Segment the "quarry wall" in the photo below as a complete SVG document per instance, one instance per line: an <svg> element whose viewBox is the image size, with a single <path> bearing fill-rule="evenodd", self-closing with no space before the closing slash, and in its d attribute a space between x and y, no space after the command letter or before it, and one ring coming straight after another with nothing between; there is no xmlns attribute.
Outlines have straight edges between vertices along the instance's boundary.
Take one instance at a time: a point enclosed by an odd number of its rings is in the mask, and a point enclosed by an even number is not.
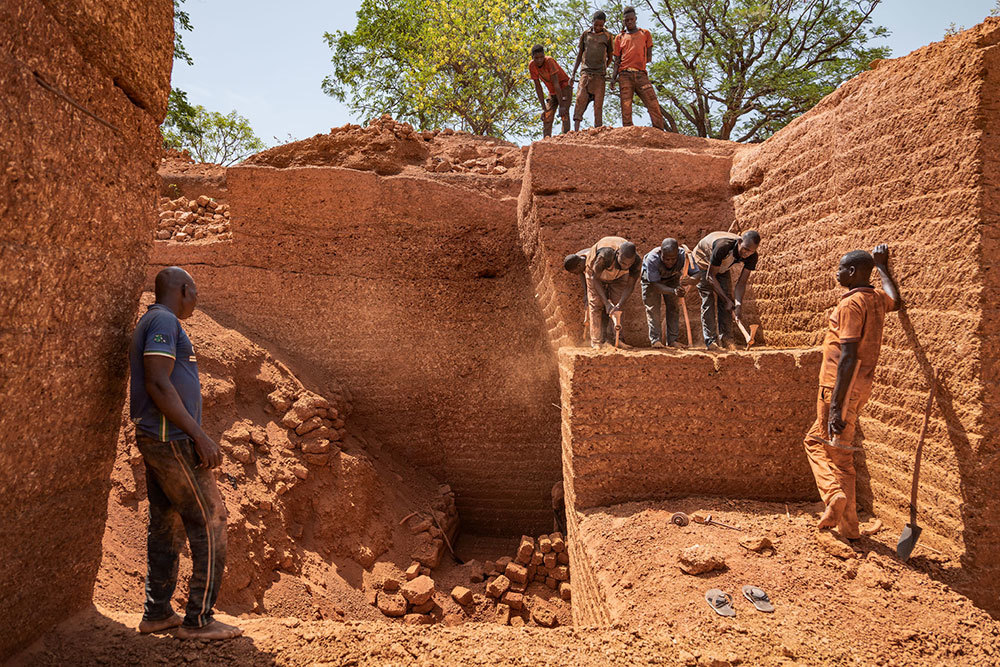
<svg viewBox="0 0 1000 667"><path fill-rule="evenodd" d="M634 242L643 255L670 235L692 248L707 232L728 229L734 218L728 182L734 143L667 134L649 127L629 127L535 143L530 150L519 202L519 231L552 347L582 344L585 293L578 277L563 270L564 256L591 246L603 236L620 235ZM632 345L649 345L639 283L628 300L623 319L623 340ZM699 299L695 289L686 296L695 341L703 342L698 317ZM684 338L683 316L679 324Z"/></svg>
<svg viewBox="0 0 1000 667"><path fill-rule="evenodd" d="M0 624L0 660L34 639L48 627L89 604L101 555L101 537L127 371L126 350L154 228L158 125L164 117L172 58L172 4L167 0L144 2L117 0L70 3L14 0L0 4L0 337L0 554Z"/></svg>
<svg viewBox="0 0 1000 667"><path fill-rule="evenodd" d="M817 350L767 351L733 354L638 352L609 354L588 349L564 348L559 353L563 414L564 484L573 486L573 501L576 511L626 502L704 495L763 500L818 500L809 467L802 453L802 437L815 418L815 382L821 357Z"/></svg>
<svg viewBox="0 0 1000 667"><path fill-rule="evenodd" d="M914 451L932 371L938 371L938 395L925 444L920 493L922 539L964 549L963 566L977 580L970 595L995 612L1000 608L1000 513L997 500L997 322L995 301L997 244L997 129L998 93L997 64L1000 21L992 19L974 29L878 66L849 82L762 145L742 149L735 157L732 174L736 216L742 227L756 226L764 238L766 260L755 283L756 300L768 344L786 346L819 344L827 316L840 294L832 275L842 252L888 242L906 306L902 313L889 315L875 389L859 424L866 447L861 466L861 500L895 526L906 521Z"/></svg>
<svg viewBox="0 0 1000 667"><path fill-rule="evenodd" d="M407 175L384 177L371 172L333 167L240 167L228 169L227 179L233 222L233 242L217 243L157 244L150 273L173 262L189 268L199 285L200 305L216 319L279 351L302 377L334 377L350 392L354 422L366 427L395 454L434 473L454 489L464 528L470 532L508 534L552 529L550 489L559 478L559 422L557 373L517 237L516 199L472 186L481 177L448 175L452 182Z"/></svg>

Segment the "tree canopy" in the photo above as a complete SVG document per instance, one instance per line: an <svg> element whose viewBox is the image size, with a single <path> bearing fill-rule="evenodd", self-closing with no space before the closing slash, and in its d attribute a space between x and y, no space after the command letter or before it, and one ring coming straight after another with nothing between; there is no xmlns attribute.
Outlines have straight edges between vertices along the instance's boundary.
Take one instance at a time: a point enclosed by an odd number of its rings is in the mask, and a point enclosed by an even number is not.
<svg viewBox="0 0 1000 667"><path fill-rule="evenodd" d="M322 80L323 91L344 102L358 117L367 118L388 114L422 129L449 126L495 136L536 136L540 128L527 69L531 47L538 42L569 72L575 59L578 38L594 10L602 7L608 14L607 29L616 34L621 28L622 1L600 4L579 0L362 0L355 31L328 33L323 37L332 51L333 72ZM888 48L872 44L887 33L870 18L880 0L644 0L635 6L650 20L642 25L654 33L654 60L650 71L670 128L687 134L745 141L762 140L805 111L847 79L865 70L872 61L888 56ZM607 111L617 108L615 95L608 95Z"/></svg>
<svg viewBox="0 0 1000 667"><path fill-rule="evenodd" d="M161 129L166 146L188 151L196 161L229 166L265 148L264 142L255 135L247 119L241 116L235 111L225 114L206 110L202 105L192 107L194 111L192 122L195 131L185 131L182 127L168 126L166 122Z"/></svg>

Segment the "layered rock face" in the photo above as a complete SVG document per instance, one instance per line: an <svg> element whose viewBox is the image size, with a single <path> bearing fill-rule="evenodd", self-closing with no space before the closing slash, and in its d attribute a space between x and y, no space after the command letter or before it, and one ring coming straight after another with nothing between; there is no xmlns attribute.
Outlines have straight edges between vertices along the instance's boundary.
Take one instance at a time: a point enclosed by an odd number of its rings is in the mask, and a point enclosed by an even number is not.
<svg viewBox="0 0 1000 667"><path fill-rule="evenodd" d="M788 346L819 344L827 316L841 292L832 277L841 254L855 248L871 249L877 242L889 242L906 305L904 312L889 315L874 391L859 423L864 441L862 500L895 526L907 521L914 451L932 374L938 373L937 396L924 449L919 503L926 540L943 540L964 551L963 563L978 581L970 595L997 612L1000 587L1000 504L997 499L1000 459L997 436L999 323L995 301L997 246L998 145L1000 82L1000 21L991 19L980 26L896 60L886 61L850 82L763 144L741 150L734 159L735 216L744 227L756 226L764 236L762 269L755 283L757 304L769 344Z"/></svg>
<svg viewBox="0 0 1000 667"><path fill-rule="evenodd" d="M504 533L551 529L550 489L559 478L558 391L554 359L549 351L516 232L516 199L496 191L498 179L471 175L433 174L420 170L389 177L366 171L327 166L288 167L243 166L229 169L227 177L233 224L233 242L198 244L159 243L151 272L161 265L176 263L189 266L200 287L200 302L215 318L279 349L301 375L335 378L351 393L355 419L395 453L447 481L455 491L464 526L473 532Z"/></svg>
<svg viewBox="0 0 1000 667"><path fill-rule="evenodd" d="M172 2L115 0L65 3L36 0L13 0L0 4L0 338L0 554L0 623L0 659L32 640L46 628L89 603L100 558L105 506L127 374L126 350L155 224L156 166L159 148L158 125L164 117L172 58Z"/></svg>

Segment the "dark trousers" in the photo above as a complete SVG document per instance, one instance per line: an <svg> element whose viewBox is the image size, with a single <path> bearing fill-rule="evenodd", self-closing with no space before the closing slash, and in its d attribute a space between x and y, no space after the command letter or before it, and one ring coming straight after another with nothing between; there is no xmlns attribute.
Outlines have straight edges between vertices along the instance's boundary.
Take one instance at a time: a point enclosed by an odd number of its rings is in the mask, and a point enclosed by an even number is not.
<svg viewBox="0 0 1000 667"><path fill-rule="evenodd" d="M666 344L670 345L679 338L679 320L678 297L671 293L662 293L647 281L642 279L641 284L642 297L645 308L650 343L663 342L660 324L661 320L661 303L665 307L667 336ZM672 281L657 283L672 288L679 287L679 278Z"/></svg>
<svg viewBox="0 0 1000 667"><path fill-rule="evenodd" d="M632 117L633 96L638 93L650 116L652 126L664 130L664 121L655 91L646 72L629 70L620 72L619 77L622 120L623 126L633 126Z"/></svg>
<svg viewBox="0 0 1000 667"><path fill-rule="evenodd" d="M606 82L603 74L594 74L583 72L580 79L573 117L575 122L581 122L587 107L592 99L594 104L594 127L601 127L603 123L603 106L606 89Z"/></svg>
<svg viewBox="0 0 1000 667"><path fill-rule="evenodd" d="M567 86L561 89L561 96L551 95L548 99L546 109L546 114L543 120L543 136L548 137L552 135L553 124L557 112L562 122L562 133L566 133L570 131L570 108L572 101L572 92L571 87Z"/></svg>
<svg viewBox="0 0 1000 667"><path fill-rule="evenodd" d="M204 627L213 621L212 609L218 593L224 568L226 551L226 510L211 470L197 467L198 461L192 441L187 439L161 442L137 433L137 445L144 459L149 507L149 525L147 535L147 571L143 620L162 620L173 614L171 600L177 581L179 553L186 533L192 560L192 573L189 585L189 599L183 624L193 628Z"/></svg>
<svg viewBox="0 0 1000 667"><path fill-rule="evenodd" d="M731 311L717 306L717 294L707 279L707 272L703 272L701 279L697 286L701 299L701 320L706 348L714 342L719 342L719 338L730 338L732 323ZM726 294L731 294L731 281L729 271L715 275Z"/></svg>

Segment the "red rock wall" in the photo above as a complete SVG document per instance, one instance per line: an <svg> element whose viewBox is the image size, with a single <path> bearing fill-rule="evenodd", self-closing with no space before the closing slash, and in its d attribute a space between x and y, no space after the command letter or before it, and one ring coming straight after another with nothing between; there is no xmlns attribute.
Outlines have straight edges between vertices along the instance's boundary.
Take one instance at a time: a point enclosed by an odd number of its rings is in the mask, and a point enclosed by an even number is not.
<svg viewBox="0 0 1000 667"><path fill-rule="evenodd" d="M127 373L127 342L138 301L155 220L157 127L165 112L172 53L172 4L168 1L41 2L37 0L10 0L0 3L0 339L0 603L0 660L34 639L49 626L89 604L101 553L106 501ZM90 114L68 103L70 98Z"/></svg>
<svg viewBox="0 0 1000 667"><path fill-rule="evenodd" d="M692 248L707 232L728 229L734 218L729 189L730 156L736 144L667 134L651 128L630 127L535 143L531 148L519 203L519 230L553 347L579 344L583 339L584 292L578 276L567 273L562 267L564 255L592 246L602 236L619 235L633 241L643 255L670 235ZM640 289L638 283L623 316L623 339L631 345L649 345ZM694 339L701 343L698 294L692 289L686 298ZM684 338L683 316L679 324Z"/></svg>
<svg viewBox="0 0 1000 667"><path fill-rule="evenodd" d="M563 414L562 418L564 487L577 510L632 501L699 495L765 500L809 500L817 498L809 468L801 452L803 435L815 416L815 381L819 364L819 351L767 351L733 354L637 352L607 354L598 351L564 348L559 353Z"/></svg>
<svg viewBox="0 0 1000 667"><path fill-rule="evenodd" d="M214 318L279 351L303 379L336 378L350 393L356 423L365 427L397 455L431 471L455 490L463 525L470 532L513 534L551 529L550 489L559 478L558 388L555 361L548 348L516 230L516 199L475 190L478 177L465 176L468 187L407 175L384 177L368 172L332 167L246 167L229 168L227 177L233 220L233 242L206 244L157 244L153 268L174 262L188 267L199 284L200 303Z"/></svg>
<svg viewBox="0 0 1000 667"><path fill-rule="evenodd" d="M787 346L819 344L828 313L841 293L832 276L841 253L885 241L893 247L893 264L907 304L905 313L889 315L875 390L860 422L866 452L860 461L862 498L896 531L907 518L913 456L932 369L942 374L924 452L920 494L922 541L963 552L964 568L979 580L974 596L995 611L1000 587L1000 511L997 500L997 324L995 300L996 223L998 78L996 68L1000 21L992 20L974 29L878 66L848 83L762 145L742 150L733 160L736 217L743 227L756 226L763 236L761 270L756 285L757 304L768 344Z"/></svg>

